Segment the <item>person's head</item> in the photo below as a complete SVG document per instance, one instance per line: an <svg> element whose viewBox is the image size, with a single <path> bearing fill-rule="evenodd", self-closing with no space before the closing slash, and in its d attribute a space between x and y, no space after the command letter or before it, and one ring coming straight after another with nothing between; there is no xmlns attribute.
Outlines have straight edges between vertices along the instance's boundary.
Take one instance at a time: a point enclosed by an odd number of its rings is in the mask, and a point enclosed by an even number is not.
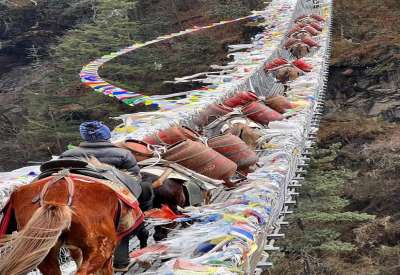
<svg viewBox="0 0 400 275"><path fill-rule="evenodd" d="M90 122L85 122L80 125L80 134L83 139L88 142L92 142L107 141L111 138L111 133L109 128L101 122L97 121L88 121Z"/></svg>

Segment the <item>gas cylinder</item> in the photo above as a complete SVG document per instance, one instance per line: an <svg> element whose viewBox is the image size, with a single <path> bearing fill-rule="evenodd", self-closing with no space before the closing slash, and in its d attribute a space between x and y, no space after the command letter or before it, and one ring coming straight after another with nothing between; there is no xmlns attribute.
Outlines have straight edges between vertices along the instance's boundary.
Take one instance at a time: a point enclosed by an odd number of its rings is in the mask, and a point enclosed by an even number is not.
<svg viewBox="0 0 400 275"><path fill-rule="evenodd" d="M302 15L298 17L295 19L295 22L299 21L309 16L306 15Z"/></svg>
<svg viewBox="0 0 400 275"><path fill-rule="evenodd" d="M296 25L290 29L287 33L287 35L288 37L297 32L301 30L303 28L297 25Z"/></svg>
<svg viewBox="0 0 400 275"><path fill-rule="evenodd" d="M309 25L307 26L305 26L304 29L305 30L313 36L315 36L319 34L320 32L311 26Z"/></svg>
<svg viewBox="0 0 400 275"><path fill-rule="evenodd" d="M242 110L243 114L254 121L264 125L267 125L269 122L279 120L283 120L284 118L281 114L270 108L264 104L258 101L257 102L253 102L242 108Z"/></svg>
<svg viewBox="0 0 400 275"><path fill-rule="evenodd" d="M162 130L150 136L143 137L143 141L153 145L160 144L164 144L171 145L183 140L189 139L193 140L197 140L199 136L199 134L187 127L183 126L178 126L174 127L171 127L164 130Z"/></svg>
<svg viewBox="0 0 400 275"><path fill-rule="evenodd" d="M226 106L233 108L235 107L244 105L252 101L254 101L258 100L258 96L254 93L250 91L243 91L235 94L235 96L229 98L224 101L223 104Z"/></svg>
<svg viewBox="0 0 400 275"><path fill-rule="evenodd" d="M306 37L307 38L303 38L302 41L304 43L311 47L320 47L320 45L314 40L310 38Z"/></svg>
<svg viewBox="0 0 400 275"><path fill-rule="evenodd" d="M225 180L233 176L237 169L237 165L232 161L211 148L200 142L189 140L184 140L168 147L167 152L161 156L165 159L177 163L196 172L215 179Z"/></svg>
<svg viewBox="0 0 400 275"><path fill-rule="evenodd" d="M278 112L282 114L286 112L288 109L292 109L293 108L292 104L288 101L286 97L279 95L277 96L270 97L265 100L266 105Z"/></svg>
<svg viewBox="0 0 400 275"><path fill-rule="evenodd" d="M296 43L300 42L302 40L296 39L291 37L290 39L289 37L284 45L284 48L287 49Z"/></svg>
<svg viewBox="0 0 400 275"><path fill-rule="evenodd" d="M315 22L311 22L313 23L310 23L310 27L311 26L315 29L319 31L322 31L322 26Z"/></svg>
<svg viewBox="0 0 400 275"><path fill-rule="evenodd" d="M307 63L302 59L298 59L294 61L293 60L292 65L293 65L300 69L301 70L307 72L311 72L311 71L313 67L312 65Z"/></svg>
<svg viewBox="0 0 400 275"><path fill-rule="evenodd" d="M239 170L248 170L249 167L255 164L258 160L256 153L242 140L237 136L230 134L224 134L208 139L207 145L212 148L216 151L228 158L237 164Z"/></svg>
<svg viewBox="0 0 400 275"><path fill-rule="evenodd" d="M325 19L319 15L313 14L312 14L308 16L318 21L323 22L325 21Z"/></svg>
<svg viewBox="0 0 400 275"><path fill-rule="evenodd" d="M218 118L229 113L233 111L234 110L230 107L218 104L211 104L195 118L193 122L197 125L201 127L202 127L212 122Z"/></svg>
<svg viewBox="0 0 400 275"><path fill-rule="evenodd" d="M265 70L272 70L278 67L289 63L288 62L286 59L282 58L277 58L275 59L274 60L270 62L265 65Z"/></svg>

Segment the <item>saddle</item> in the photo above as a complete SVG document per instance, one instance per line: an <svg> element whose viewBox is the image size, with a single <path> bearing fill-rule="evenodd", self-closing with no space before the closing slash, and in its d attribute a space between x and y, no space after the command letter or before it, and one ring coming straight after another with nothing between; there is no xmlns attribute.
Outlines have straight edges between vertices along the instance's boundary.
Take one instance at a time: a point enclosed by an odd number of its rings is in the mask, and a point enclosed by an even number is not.
<svg viewBox="0 0 400 275"><path fill-rule="evenodd" d="M151 159L145 160L139 163L142 172L152 174L158 176L162 175L166 169L173 169L172 173L169 174L168 178L183 181L182 185L183 185L185 191L188 196L189 203L193 206L200 205L204 200L204 194L210 191L222 186L223 182L222 180L216 180L195 172L176 163L171 162L164 160L158 160L153 158ZM149 166L154 164L155 161L159 161L158 162L157 166Z"/></svg>
<svg viewBox="0 0 400 275"><path fill-rule="evenodd" d="M147 143L143 141L132 139L128 139L120 143L115 144L119 147L127 149L133 153L137 161L141 161L145 159L151 158L153 156L153 152L150 148L150 144Z"/></svg>
<svg viewBox="0 0 400 275"><path fill-rule="evenodd" d="M72 173L82 175L99 179L108 180L112 182L121 183L127 187L133 194L137 199L141 195L142 191L140 184L140 178L130 175L119 170L113 167L107 168L97 168L91 165L87 162L83 160L73 159L60 159L56 160L53 160L43 163L40 167L41 174L36 179L41 179L52 175L64 169L68 169Z"/></svg>
<svg viewBox="0 0 400 275"><path fill-rule="evenodd" d="M217 136L218 135L224 133L236 123L242 123L247 125L252 128L259 129L263 128L261 125L248 118L241 113L239 112L232 112L232 113L217 119L205 127L204 128L204 133L209 137Z"/></svg>

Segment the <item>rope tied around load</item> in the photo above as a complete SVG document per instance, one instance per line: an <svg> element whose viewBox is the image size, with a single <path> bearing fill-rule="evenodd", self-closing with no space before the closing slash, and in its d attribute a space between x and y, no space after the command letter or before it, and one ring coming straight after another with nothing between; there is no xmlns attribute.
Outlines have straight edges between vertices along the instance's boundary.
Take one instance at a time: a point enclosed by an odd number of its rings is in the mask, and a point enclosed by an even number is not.
<svg viewBox="0 0 400 275"><path fill-rule="evenodd" d="M39 205L42 206L45 204L49 204L45 199L45 197L50 187L54 184L58 182L62 179L65 179L67 183L67 188L68 196L67 203L64 205L71 206L74 194L74 184L71 178L70 177L71 173L70 173L69 169L64 169L53 175L53 178L44 185L39 195L38 195L32 199L32 203L35 203L39 201ZM51 204L55 204L53 201Z"/></svg>

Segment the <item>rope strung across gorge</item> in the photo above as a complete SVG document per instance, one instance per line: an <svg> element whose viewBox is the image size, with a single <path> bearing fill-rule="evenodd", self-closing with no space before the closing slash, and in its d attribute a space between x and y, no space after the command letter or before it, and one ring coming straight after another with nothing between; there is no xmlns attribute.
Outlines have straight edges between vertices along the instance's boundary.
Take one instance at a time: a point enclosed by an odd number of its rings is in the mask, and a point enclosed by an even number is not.
<svg viewBox="0 0 400 275"><path fill-rule="evenodd" d="M114 130L113 140L128 138L127 137L139 139L147 135L151 132L190 120L211 103L217 102L241 89L250 89L252 85L254 89L259 89L259 81L249 81L262 71L263 65L282 41L296 4L296 0L290 0L282 1L274 0L262 11L256 11L251 15L228 21L223 21L202 27L197 27L172 34L159 37L149 42L135 44L95 60L84 66L80 74L82 83L98 92L108 96L114 97L131 106L142 104L158 107L158 111L123 115L119 118L125 123ZM217 66L224 74L218 75L208 75L202 80L205 86L191 91L185 92L186 96L180 99L169 99L164 96L146 96L139 92L127 91L103 80L98 73L99 68L107 62L117 57L146 46L155 44L172 38L186 35L249 19L261 18L265 20L259 25L265 27L265 31L253 38L253 43L245 46L253 48L252 51L229 53L235 59L226 65L231 68L227 72L224 66ZM236 46L231 46L231 50L238 50Z"/></svg>
<svg viewBox="0 0 400 275"><path fill-rule="evenodd" d="M148 105L153 104L154 100L159 99L161 96L147 96L139 92L133 92L117 87L112 84L107 82L100 77L98 73L99 68L107 62L117 57L139 49L151 45L155 44L178 37L214 28L220 26L238 22L249 19L255 19L260 16L255 12L254 14L227 21L223 21L206 26L190 28L180 32L162 36L150 41L143 43L137 43L113 53L104 56L91 62L82 68L80 75L81 81L84 85L93 89L97 92L100 92L108 96L114 97L126 104L132 106L144 103ZM155 102L154 104L158 106Z"/></svg>

